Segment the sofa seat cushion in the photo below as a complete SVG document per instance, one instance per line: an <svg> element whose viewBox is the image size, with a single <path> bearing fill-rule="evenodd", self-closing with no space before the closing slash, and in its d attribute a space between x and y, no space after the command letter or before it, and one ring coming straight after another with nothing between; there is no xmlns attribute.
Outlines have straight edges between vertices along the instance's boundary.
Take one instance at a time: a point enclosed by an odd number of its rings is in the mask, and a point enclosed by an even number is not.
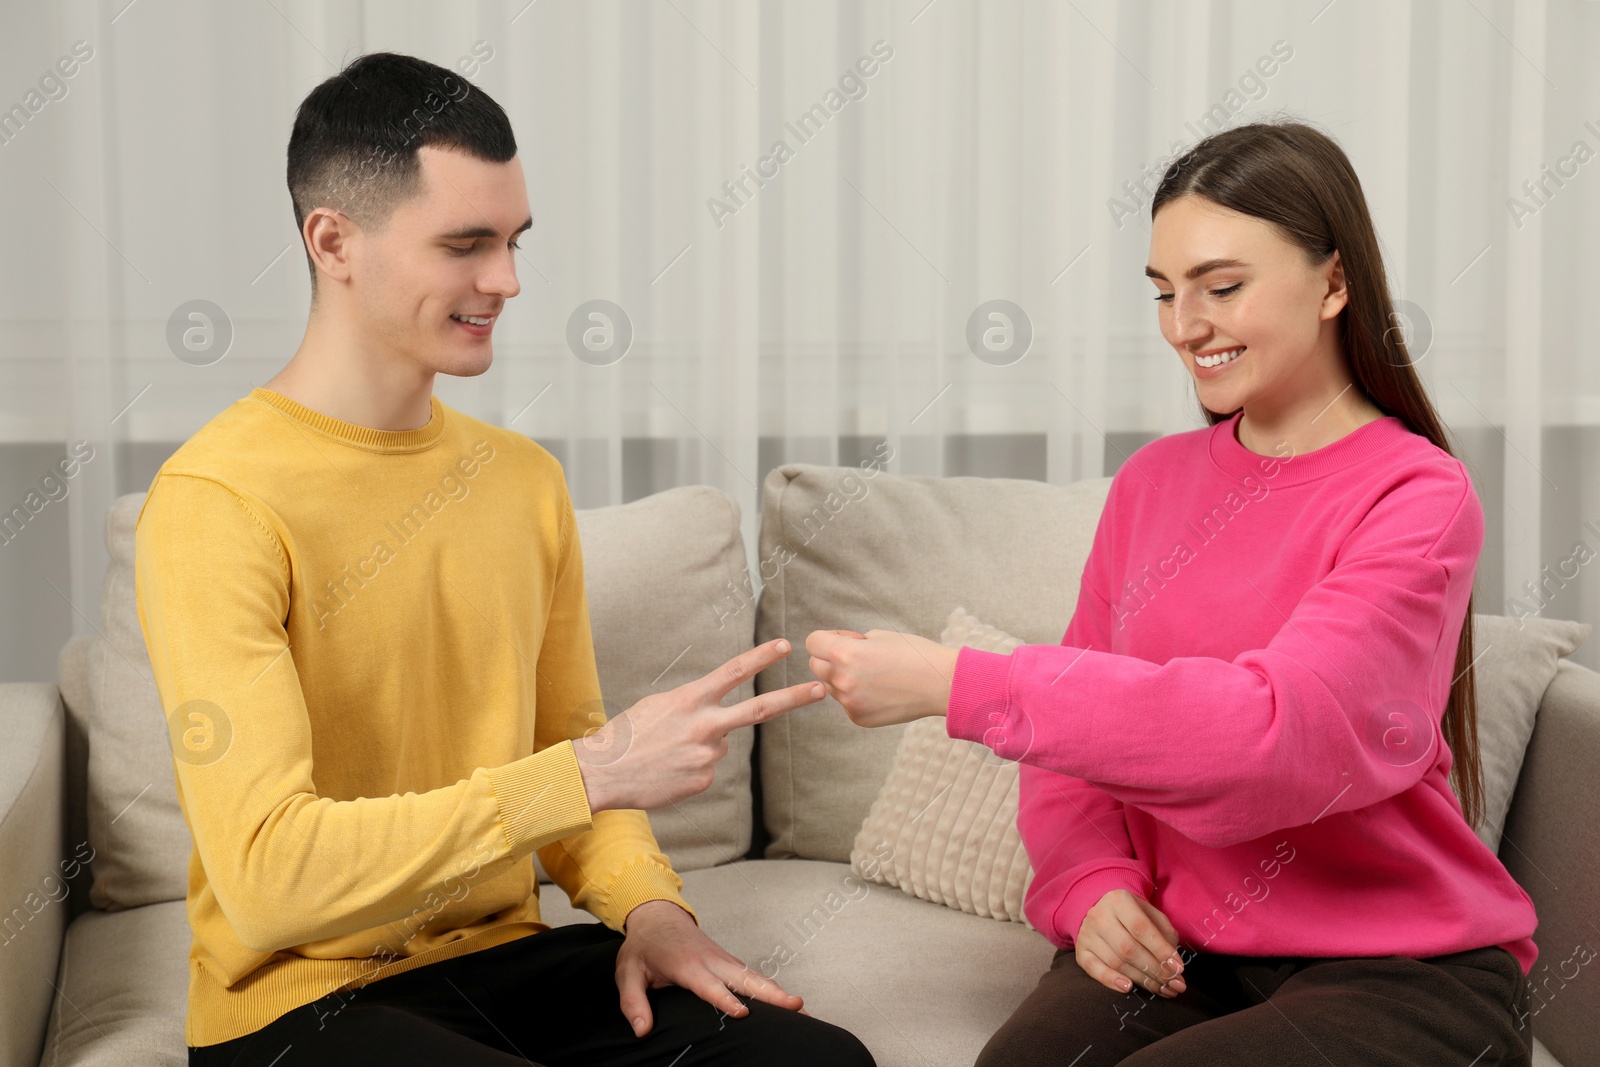
<svg viewBox="0 0 1600 1067"><path fill-rule="evenodd" d="M719 945L805 1000L806 1011L858 1035L882 1067L970 1067L990 1035L1002 1025L1048 967L1055 949L1041 935L1019 924L997 922L911 897L897 889L860 880L844 862L797 860L754 860L683 873L685 895L699 913L705 930ZM595 920L585 912L574 911L558 887L541 885L541 912L554 925Z"/></svg>
<svg viewBox="0 0 1600 1067"><path fill-rule="evenodd" d="M684 873L685 894L701 913L708 935L752 966L762 965L789 991L804 995L808 1012L856 1032L882 1067L966 1067L1048 967L1053 950L1043 937L1019 925L987 920L907 896L895 889L860 882L843 863L790 860L744 862ZM188 1059L183 1039L190 935L182 902L166 902L115 912L87 911L68 928L41 1067L184 1067ZM572 908L558 886L542 884L541 909L552 926L596 919ZM1532 1067L1562 1067L1537 1041Z"/></svg>
<svg viewBox="0 0 1600 1067"><path fill-rule="evenodd" d="M748 861L684 873L684 895L700 914L703 929L722 947L804 999L807 1012L851 1031L866 1045L880 1067L970 1067L990 1035L1004 1023L1048 968L1055 950L1044 937L1026 926L984 918L912 897L892 887L860 880L846 863L787 859ZM541 885L541 914L553 926L597 921L586 912L573 909L557 886ZM1563 1067L1536 1039L1532 1067Z"/></svg>
<svg viewBox="0 0 1600 1067"><path fill-rule="evenodd" d="M188 1063L184 1035L191 935L183 901L169 901L113 912L91 910L81 915L67 928L41 1067L125 1067L129 1064L182 1066Z"/></svg>
<svg viewBox="0 0 1600 1067"><path fill-rule="evenodd" d="M805 998L808 1012L856 1032L883 1067L970 1067L984 1043L1032 988L1055 951L1043 937L1020 925L997 923L910 897L892 888L864 883L842 862L762 860L684 872L685 894L701 913L707 932L725 948ZM42 1067L186 1064L183 1036L190 934L182 902L167 902L111 913L92 911L75 920L68 932ZM554 925L596 920L586 912L573 910L560 888L545 882L539 886L546 921Z"/></svg>

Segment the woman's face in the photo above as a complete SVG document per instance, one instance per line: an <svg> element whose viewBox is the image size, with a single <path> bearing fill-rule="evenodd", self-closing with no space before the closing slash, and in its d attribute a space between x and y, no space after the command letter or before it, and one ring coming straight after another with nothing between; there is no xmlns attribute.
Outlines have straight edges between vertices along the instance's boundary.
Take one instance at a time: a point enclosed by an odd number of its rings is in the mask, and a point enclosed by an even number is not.
<svg viewBox="0 0 1600 1067"><path fill-rule="evenodd" d="M1311 265L1302 249L1283 237L1271 223L1190 194L1164 204L1154 218L1147 274L1156 286L1160 329L1195 380L1198 397L1207 410L1227 414L1249 404L1286 409L1298 392L1315 390L1327 369L1340 359L1335 320L1348 298L1337 252L1321 265Z"/></svg>

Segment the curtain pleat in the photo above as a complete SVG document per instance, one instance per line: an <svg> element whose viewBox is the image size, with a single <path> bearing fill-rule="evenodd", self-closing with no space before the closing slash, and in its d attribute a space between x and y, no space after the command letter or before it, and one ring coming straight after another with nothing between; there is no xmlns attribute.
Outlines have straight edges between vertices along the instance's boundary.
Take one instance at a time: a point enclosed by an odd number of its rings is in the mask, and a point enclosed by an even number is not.
<svg viewBox="0 0 1600 1067"><path fill-rule="evenodd" d="M517 261L522 290L498 327L495 365L478 379L438 379L445 402L541 441L561 458L579 508L621 503L679 484L713 484L737 499L754 565L762 478L778 462L855 463L886 439L896 474L1024 476L1061 484L1111 473L1143 441L1203 425L1190 381L1159 333L1147 280L1148 201L1164 159L1217 126L1280 114L1314 121L1341 141L1362 179L1424 377L1472 472L1491 524L1478 574L1478 609L1600 621L1600 584L1577 545L1600 552L1600 363L1592 355L1600 154L1600 4L1549 0L1248 2L1244 0L864 0L467 0L205 4L190 0L13 5L0 15L0 109L23 108L24 120L1 124L0 449L86 440L95 450L66 495L69 578L49 616L83 631L98 610L106 510L116 495L143 490L156 463L219 411L282 368L303 334L310 287L284 181L284 153L296 105L315 84L364 51L407 51L458 71L505 106L517 133L535 224ZM220 307L232 340L210 363L174 353L168 321L197 299ZM598 300L618 308L632 344L611 362L575 355L568 327ZM74 75L40 88L58 60L88 47ZM974 350L973 336L1027 340L1026 351ZM35 479L20 458L15 496ZM1574 658L1600 667L1594 646Z"/></svg>

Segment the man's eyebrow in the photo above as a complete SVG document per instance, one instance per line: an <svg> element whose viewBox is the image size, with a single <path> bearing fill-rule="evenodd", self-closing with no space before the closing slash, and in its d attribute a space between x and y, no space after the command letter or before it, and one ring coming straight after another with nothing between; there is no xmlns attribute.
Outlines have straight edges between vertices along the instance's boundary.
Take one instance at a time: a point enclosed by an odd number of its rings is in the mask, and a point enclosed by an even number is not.
<svg viewBox="0 0 1600 1067"><path fill-rule="evenodd" d="M1214 270L1248 266L1243 261L1227 258L1214 258L1197 264L1185 272L1185 279L1193 280ZM1165 275L1147 265L1144 272L1147 277L1164 281L1168 281Z"/></svg>
<svg viewBox="0 0 1600 1067"><path fill-rule="evenodd" d="M462 227L439 235L440 240L462 240L486 237L498 237L500 232L491 227L482 225ZM513 231L511 237L519 234L531 228L533 220L531 216Z"/></svg>

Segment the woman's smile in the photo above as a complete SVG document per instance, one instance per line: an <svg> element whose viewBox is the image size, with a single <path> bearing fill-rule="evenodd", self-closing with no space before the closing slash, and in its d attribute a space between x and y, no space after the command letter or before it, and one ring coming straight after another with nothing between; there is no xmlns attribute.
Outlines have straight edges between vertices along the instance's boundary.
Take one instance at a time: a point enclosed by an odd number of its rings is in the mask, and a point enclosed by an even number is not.
<svg viewBox="0 0 1600 1067"><path fill-rule="evenodd" d="M1213 378L1225 373L1242 360L1246 352L1246 346L1236 346L1228 349L1212 349L1205 353L1194 353L1194 372L1198 379Z"/></svg>

